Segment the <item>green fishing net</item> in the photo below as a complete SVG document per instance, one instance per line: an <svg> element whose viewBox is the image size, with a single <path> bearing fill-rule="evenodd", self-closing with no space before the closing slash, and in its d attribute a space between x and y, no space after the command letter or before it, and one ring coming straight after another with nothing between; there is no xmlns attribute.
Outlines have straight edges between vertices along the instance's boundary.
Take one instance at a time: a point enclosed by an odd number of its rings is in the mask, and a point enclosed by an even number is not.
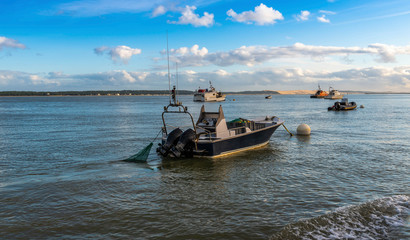
<svg viewBox="0 0 410 240"><path fill-rule="evenodd" d="M134 162L146 162L151 149L153 145L152 141L151 143L134 155L133 155L123 161Z"/></svg>

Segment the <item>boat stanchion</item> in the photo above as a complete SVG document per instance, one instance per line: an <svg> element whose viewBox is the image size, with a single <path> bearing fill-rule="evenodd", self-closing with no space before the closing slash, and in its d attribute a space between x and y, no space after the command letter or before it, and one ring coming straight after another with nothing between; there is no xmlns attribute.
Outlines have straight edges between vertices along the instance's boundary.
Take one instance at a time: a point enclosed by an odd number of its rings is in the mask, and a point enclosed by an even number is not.
<svg viewBox="0 0 410 240"><path fill-rule="evenodd" d="M281 125L285 128L285 130L291 135L289 136L293 136L293 134L288 130L284 124Z"/></svg>

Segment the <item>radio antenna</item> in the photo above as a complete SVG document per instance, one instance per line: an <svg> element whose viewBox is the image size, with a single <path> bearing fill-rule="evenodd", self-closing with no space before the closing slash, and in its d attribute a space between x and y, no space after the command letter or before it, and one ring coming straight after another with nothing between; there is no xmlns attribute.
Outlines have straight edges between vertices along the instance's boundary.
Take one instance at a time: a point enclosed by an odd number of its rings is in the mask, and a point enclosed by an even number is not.
<svg viewBox="0 0 410 240"><path fill-rule="evenodd" d="M179 102L178 99L178 93L179 89L178 82L178 65L177 61L175 62L176 66L176 89L177 103Z"/></svg>
<svg viewBox="0 0 410 240"><path fill-rule="evenodd" d="M171 90L170 75L170 71L169 58L169 54L168 39L168 30L166 35L167 43L167 58L168 68L168 72L169 88L169 101L171 105Z"/></svg>

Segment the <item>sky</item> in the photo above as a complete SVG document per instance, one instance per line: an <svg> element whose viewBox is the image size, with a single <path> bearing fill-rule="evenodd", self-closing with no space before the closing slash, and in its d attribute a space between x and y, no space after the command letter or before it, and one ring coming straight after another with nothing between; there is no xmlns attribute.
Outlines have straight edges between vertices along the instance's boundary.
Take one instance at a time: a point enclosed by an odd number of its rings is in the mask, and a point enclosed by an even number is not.
<svg viewBox="0 0 410 240"><path fill-rule="evenodd" d="M178 83L179 89L190 90L208 87L210 80L217 90L226 91L267 90L316 90L318 83L325 91L330 87L340 90L410 92L410 0L319 0L315 1L283 0L264 1L224 0L63 0L0 0L0 91L136 90L168 90L168 69L167 52L168 48L171 85Z"/></svg>

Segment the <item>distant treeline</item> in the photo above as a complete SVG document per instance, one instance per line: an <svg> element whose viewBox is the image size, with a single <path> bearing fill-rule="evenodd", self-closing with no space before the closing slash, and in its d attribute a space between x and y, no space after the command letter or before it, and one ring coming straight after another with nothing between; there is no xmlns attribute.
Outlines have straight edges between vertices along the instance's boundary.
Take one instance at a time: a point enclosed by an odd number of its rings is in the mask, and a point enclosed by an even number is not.
<svg viewBox="0 0 410 240"><path fill-rule="evenodd" d="M224 94L243 94L248 95L246 94L253 95L260 94L271 95L280 94L279 92L275 91L268 91L264 90L266 91L249 91L233 92L224 92Z"/></svg>
<svg viewBox="0 0 410 240"><path fill-rule="evenodd" d="M109 96L142 95L169 95L169 90L122 90L118 91L110 90L104 90L102 91L53 91L47 92L25 91L4 91L0 92L0 96ZM279 94L278 92L274 91L245 91L241 92L222 92L225 94L267 94L265 95ZM194 91L184 90L178 90L178 95L193 95Z"/></svg>
<svg viewBox="0 0 410 240"><path fill-rule="evenodd" d="M25 91L6 91L0 92L0 96L105 96L126 95L168 95L170 91L166 90L122 90L118 91L110 90L104 90L102 91L63 91L47 92ZM178 94L184 95L188 95L193 94L193 91L179 90Z"/></svg>

